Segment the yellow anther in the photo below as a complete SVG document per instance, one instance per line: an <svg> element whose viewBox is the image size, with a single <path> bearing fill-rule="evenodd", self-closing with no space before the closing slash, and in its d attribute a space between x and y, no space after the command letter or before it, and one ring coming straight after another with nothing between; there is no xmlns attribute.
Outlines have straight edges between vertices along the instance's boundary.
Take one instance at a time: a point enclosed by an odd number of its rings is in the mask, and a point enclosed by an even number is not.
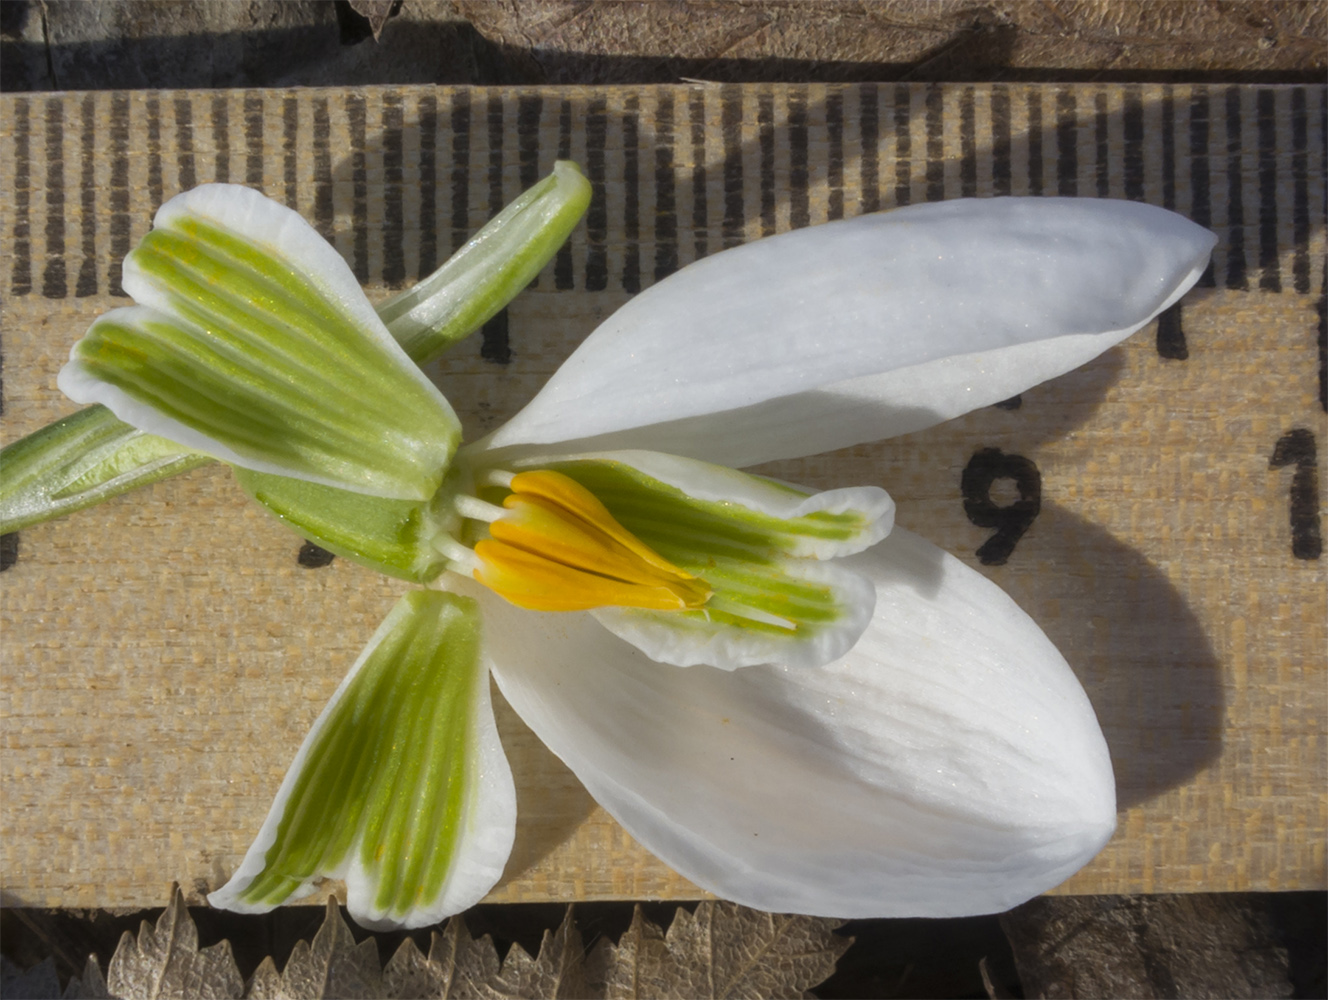
<svg viewBox="0 0 1328 1000"><path fill-rule="evenodd" d="M479 541L473 549L481 564L473 573L476 579L514 604L531 610L554 611L584 610L607 606L636 607L660 610L679 610L703 606L712 592L704 582L667 561L618 523L594 495L569 477L551 470L517 473L510 485L512 492L502 503L507 513L489 525L490 538Z"/></svg>

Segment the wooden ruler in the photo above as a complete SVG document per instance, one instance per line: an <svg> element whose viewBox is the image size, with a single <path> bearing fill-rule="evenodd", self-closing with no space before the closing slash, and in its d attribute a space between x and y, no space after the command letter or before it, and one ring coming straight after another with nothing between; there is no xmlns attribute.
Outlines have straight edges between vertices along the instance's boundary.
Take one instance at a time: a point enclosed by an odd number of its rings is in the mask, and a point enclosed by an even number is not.
<svg viewBox="0 0 1328 1000"><path fill-rule="evenodd" d="M1319 87L875 85L100 93L0 96L0 310L4 333L4 442L71 410L53 383L71 344L99 313L124 303L119 266L164 198L208 180L247 183L296 208L335 244L376 299L426 273L561 156L580 162L596 188L586 222L534 286L435 371L473 436L496 426L524 403L586 333L631 295L693 259L770 233L923 200L1015 194L1134 198L1172 208L1217 231L1221 241L1201 286L1155 325L1091 365L1004 404L905 438L765 468L815 487L878 482L899 500L899 519L997 580L1042 624L1085 682L1113 751L1122 809L1118 836L1063 892L1112 892L1322 888L1328 827L1325 672L1328 612L1318 459L1324 447L1325 89ZM241 494L223 468L213 466L4 541L1 593L5 783L0 842L6 903L43 906L158 906L173 879L196 901L238 864L307 728L402 587L339 559L324 565ZM520 819L515 852L495 900L687 897L698 893L625 835L501 703L499 724L517 776Z"/></svg>

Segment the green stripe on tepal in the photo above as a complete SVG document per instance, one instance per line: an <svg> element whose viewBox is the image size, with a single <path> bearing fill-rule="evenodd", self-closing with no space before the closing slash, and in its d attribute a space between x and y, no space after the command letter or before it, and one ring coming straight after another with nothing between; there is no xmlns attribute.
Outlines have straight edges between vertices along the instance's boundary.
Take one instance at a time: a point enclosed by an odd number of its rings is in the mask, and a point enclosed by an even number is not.
<svg viewBox="0 0 1328 1000"><path fill-rule="evenodd" d="M139 305L103 316L77 345L60 377L61 388L78 402L101 402L128 423L240 466L373 495L405 499L426 499L435 491L460 439L460 426L449 404L394 341L337 252L294 212L247 188L209 184L170 201L158 212L156 227L126 260L123 284Z"/></svg>

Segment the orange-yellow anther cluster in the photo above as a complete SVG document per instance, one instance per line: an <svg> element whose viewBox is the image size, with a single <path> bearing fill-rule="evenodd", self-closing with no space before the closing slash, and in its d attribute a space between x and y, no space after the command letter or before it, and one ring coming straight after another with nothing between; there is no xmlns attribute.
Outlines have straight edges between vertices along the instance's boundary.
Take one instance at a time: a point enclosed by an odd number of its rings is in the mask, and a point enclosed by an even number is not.
<svg viewBox="0 0 1328 1000"><path fill-rule="evenodd" d="M564 474L548 470L517 473L502 504L507 513L489 525L491 536L473 546L481 566L473 572L477 580L517 606L539 611L568 611L610 606L676 610L702 607L712 594L706 583L670 563L622 526L592 493Z"/></svg>

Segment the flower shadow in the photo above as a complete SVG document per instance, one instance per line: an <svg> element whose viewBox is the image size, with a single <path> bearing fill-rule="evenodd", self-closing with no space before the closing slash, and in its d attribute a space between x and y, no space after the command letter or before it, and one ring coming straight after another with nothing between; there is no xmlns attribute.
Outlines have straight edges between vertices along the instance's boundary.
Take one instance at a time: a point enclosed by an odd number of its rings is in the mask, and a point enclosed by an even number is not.
<svg viewBox="0 0 1328 1000"><path fill-rule="evenodd" d="M1224 706L1221 665L1201 621L1165 573L1145 555L1098 526L1053 503L1044 503L1036 527L1022 544L1028 547L1027 556L1057 571L1002 583L1021 603L1038 604L1038 624L1064 654L1085 687L1106 737L1116 774L1119 806L1126 809L1181 785L1213 763L1222 753Z"/></svg>
<svg viewBox="0 0 1328 1000"><path fill-rule="evenodd" d="M495 889L500 893L508 883L530 875L554 852L579 830L596 808L595 801L568 767L552 753L521 719L494 684L492 688L494 711L504 750L512 767L517 799L517 821L515 841L502 878Z"/></svg>
<svg viewBox="0 0 1328 1000"><path fill-rule="evenodd" d="M1178 589L1148 557L1115 538L1110 532L1057 505L1045 503L1035 530L1021 543L1019 565L985 571L1023 607L1038 607L1037 623L1065 657L1090 699L1107 742L1116 778L1118 806L1123 812L1185 783L1220 757L1223 744L1224 694L1219 661L1201 623ZM930 546L910 556L907 575L896 576L896 586L906 586L925 602L934 599L944 583L943 551ZM806 728L811 720L795 705L789 705L790 727ZM834 743L833 733L822 739Z"/></svg>

